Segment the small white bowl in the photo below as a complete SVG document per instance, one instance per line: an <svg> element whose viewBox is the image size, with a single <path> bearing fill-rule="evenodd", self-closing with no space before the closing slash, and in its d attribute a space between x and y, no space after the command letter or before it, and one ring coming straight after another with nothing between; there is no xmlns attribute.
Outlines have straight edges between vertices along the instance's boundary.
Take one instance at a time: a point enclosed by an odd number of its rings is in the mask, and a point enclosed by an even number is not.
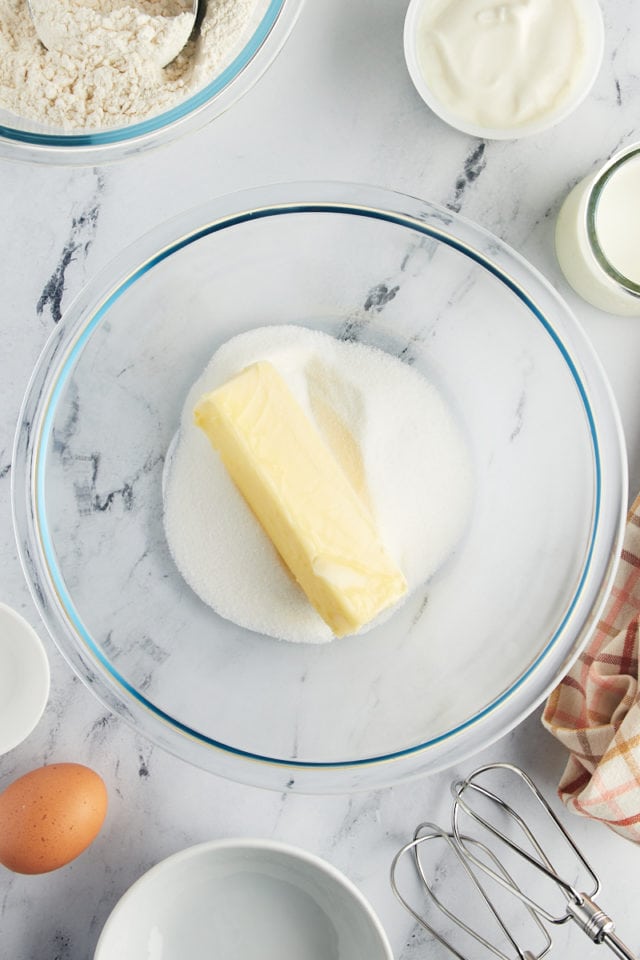
<svg viewBox="0 0 640 960"><path fill-rule="evenodd" d="M270 841L252 840L230 840L205 843L186 849L157 864L132 885L116 905L104 927L96 947L94 960L184 960L190 958L218 957L227 960L246 960L256 957L267 960L394 960L383 928L368 902L354 885L333 866L319 858L294 847Z"/></svg>
<svg viewBox="0 0 640 960"><path fill-rule="evenodd" d="M602 13L598 0L582 0L586 50L583 67L571 93L557 107L530 121L503 127L494 127L477 124L455 112L437 96L429 84L419 63L418 44L421 18L425 9L437 0L411 0L406 14L404 26L404 52L409 74L418 93L430 109L449 125L463 132L484 139L503 140L516 139L540 133L554 126L563 120L581 104L591 90L601 66L604 48L604 27Z"/></svg>
<svg viewBox="0 0 640 960"><path fill-rule="evenodd" d="M11 608L0 602L0 754L4 754L18 745L30 734L40 720L48 699L50 678L48 659L43 646L38 636L31 626Z"/></svg>

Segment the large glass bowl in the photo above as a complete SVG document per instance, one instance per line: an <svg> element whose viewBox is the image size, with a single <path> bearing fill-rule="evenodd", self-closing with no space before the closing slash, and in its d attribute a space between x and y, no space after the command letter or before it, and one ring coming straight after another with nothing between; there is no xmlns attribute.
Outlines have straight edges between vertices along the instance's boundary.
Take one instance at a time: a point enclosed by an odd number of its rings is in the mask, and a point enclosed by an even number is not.
<svg viewBox="0 0 640 960"><path fill-rule="evenodd" d="M609 386L587 339L566 305L535 270L496 238L443 208L381 189L342 184L298 184L257 189L209 202L157 228L127 249L78 295L49 341L30 382L17 433L13 477L15 523L22 564L43 620L72 667L101 701L152 740L187 760L232 779L273 788L323 792L375 787L451 765L496 739L524 718L553 687L586 642L613 576L626 510L626 464L620 423ZM281 642L243 629L221 618L191 592L174 566L163 531L162 470L188 389L218 345L243 329L282 323L303 324L384 348L410 363L441 389L468 440L474 469L474 502L464 535L452 558L386 622L367 633L319 646Z"/></svg>
<svg viewBox="0 0 640 960"><path fill-rule="evenodd" d="M151 147L166 143L200 127L223 113L259 79L281 49L294 25L304 0L258 0L255 13L249 25L241 48L234 51L217 76L212 76L206 85L162 112L142 120L114 127L70 131L22 117L0 108L0 158L58 164L95 164L121 159ZM28 16L26 5L24 15Z"/></svg>

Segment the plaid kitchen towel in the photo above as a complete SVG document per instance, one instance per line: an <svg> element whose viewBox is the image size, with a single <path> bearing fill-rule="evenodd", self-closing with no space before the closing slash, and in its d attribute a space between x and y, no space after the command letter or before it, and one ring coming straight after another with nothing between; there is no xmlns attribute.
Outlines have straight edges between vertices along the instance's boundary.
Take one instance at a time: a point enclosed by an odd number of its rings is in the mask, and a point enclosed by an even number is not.
<svg viewBox="0 0 640 960"><path fill-rule="evenodd" d="M543 715L543 722L549 731L569 749L570 758L557 790L561 798L574 813L600 820L625 837L640 843L640 693L638 681L640 618L640 494L629 512L620 563L614 585L592 639L567 675L549 697Z"/></svg>

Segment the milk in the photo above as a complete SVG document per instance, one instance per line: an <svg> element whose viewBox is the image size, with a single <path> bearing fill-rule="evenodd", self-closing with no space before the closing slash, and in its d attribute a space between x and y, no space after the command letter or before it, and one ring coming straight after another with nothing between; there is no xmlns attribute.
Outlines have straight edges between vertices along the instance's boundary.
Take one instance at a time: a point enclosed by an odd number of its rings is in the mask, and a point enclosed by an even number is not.
<svg viewBox="0 0 640 960"><path fill-rule="evenodd" d="M599 199L595 216L596 234L602 251L609 264L620 274L636 285L640 285L640 152L627 159L614 171L603 187Z"/></svg>
<svg viewBox="0 0 640 960"><path fill-rule="evenodd" d="M636 144L613 157L603 168L581 181L568 195L559 213L556 226L556 251L560 265L567 279L580 296L602 310L622 316L640 316L640 145Z"/></svg>

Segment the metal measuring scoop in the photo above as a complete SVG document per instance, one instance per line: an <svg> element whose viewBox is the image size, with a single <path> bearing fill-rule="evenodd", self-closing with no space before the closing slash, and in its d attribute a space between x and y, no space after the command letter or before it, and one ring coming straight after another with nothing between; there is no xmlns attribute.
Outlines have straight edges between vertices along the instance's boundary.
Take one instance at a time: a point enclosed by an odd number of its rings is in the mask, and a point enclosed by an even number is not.
<svg viewBox="0 0 640 960"><path fill-rule="evenodd" d="M65 54L79 60L107 62L129 57L134 53L158 68L163 68L176 59L189 41L199 32L206 6L206 0L187 0L189 6L184 6L177 0L175 14L169 15L147 14L143 7L136 9L135 0L105 12L98 6L65 0L27 0L28 10L39 40L49 50Z"/></svg>

